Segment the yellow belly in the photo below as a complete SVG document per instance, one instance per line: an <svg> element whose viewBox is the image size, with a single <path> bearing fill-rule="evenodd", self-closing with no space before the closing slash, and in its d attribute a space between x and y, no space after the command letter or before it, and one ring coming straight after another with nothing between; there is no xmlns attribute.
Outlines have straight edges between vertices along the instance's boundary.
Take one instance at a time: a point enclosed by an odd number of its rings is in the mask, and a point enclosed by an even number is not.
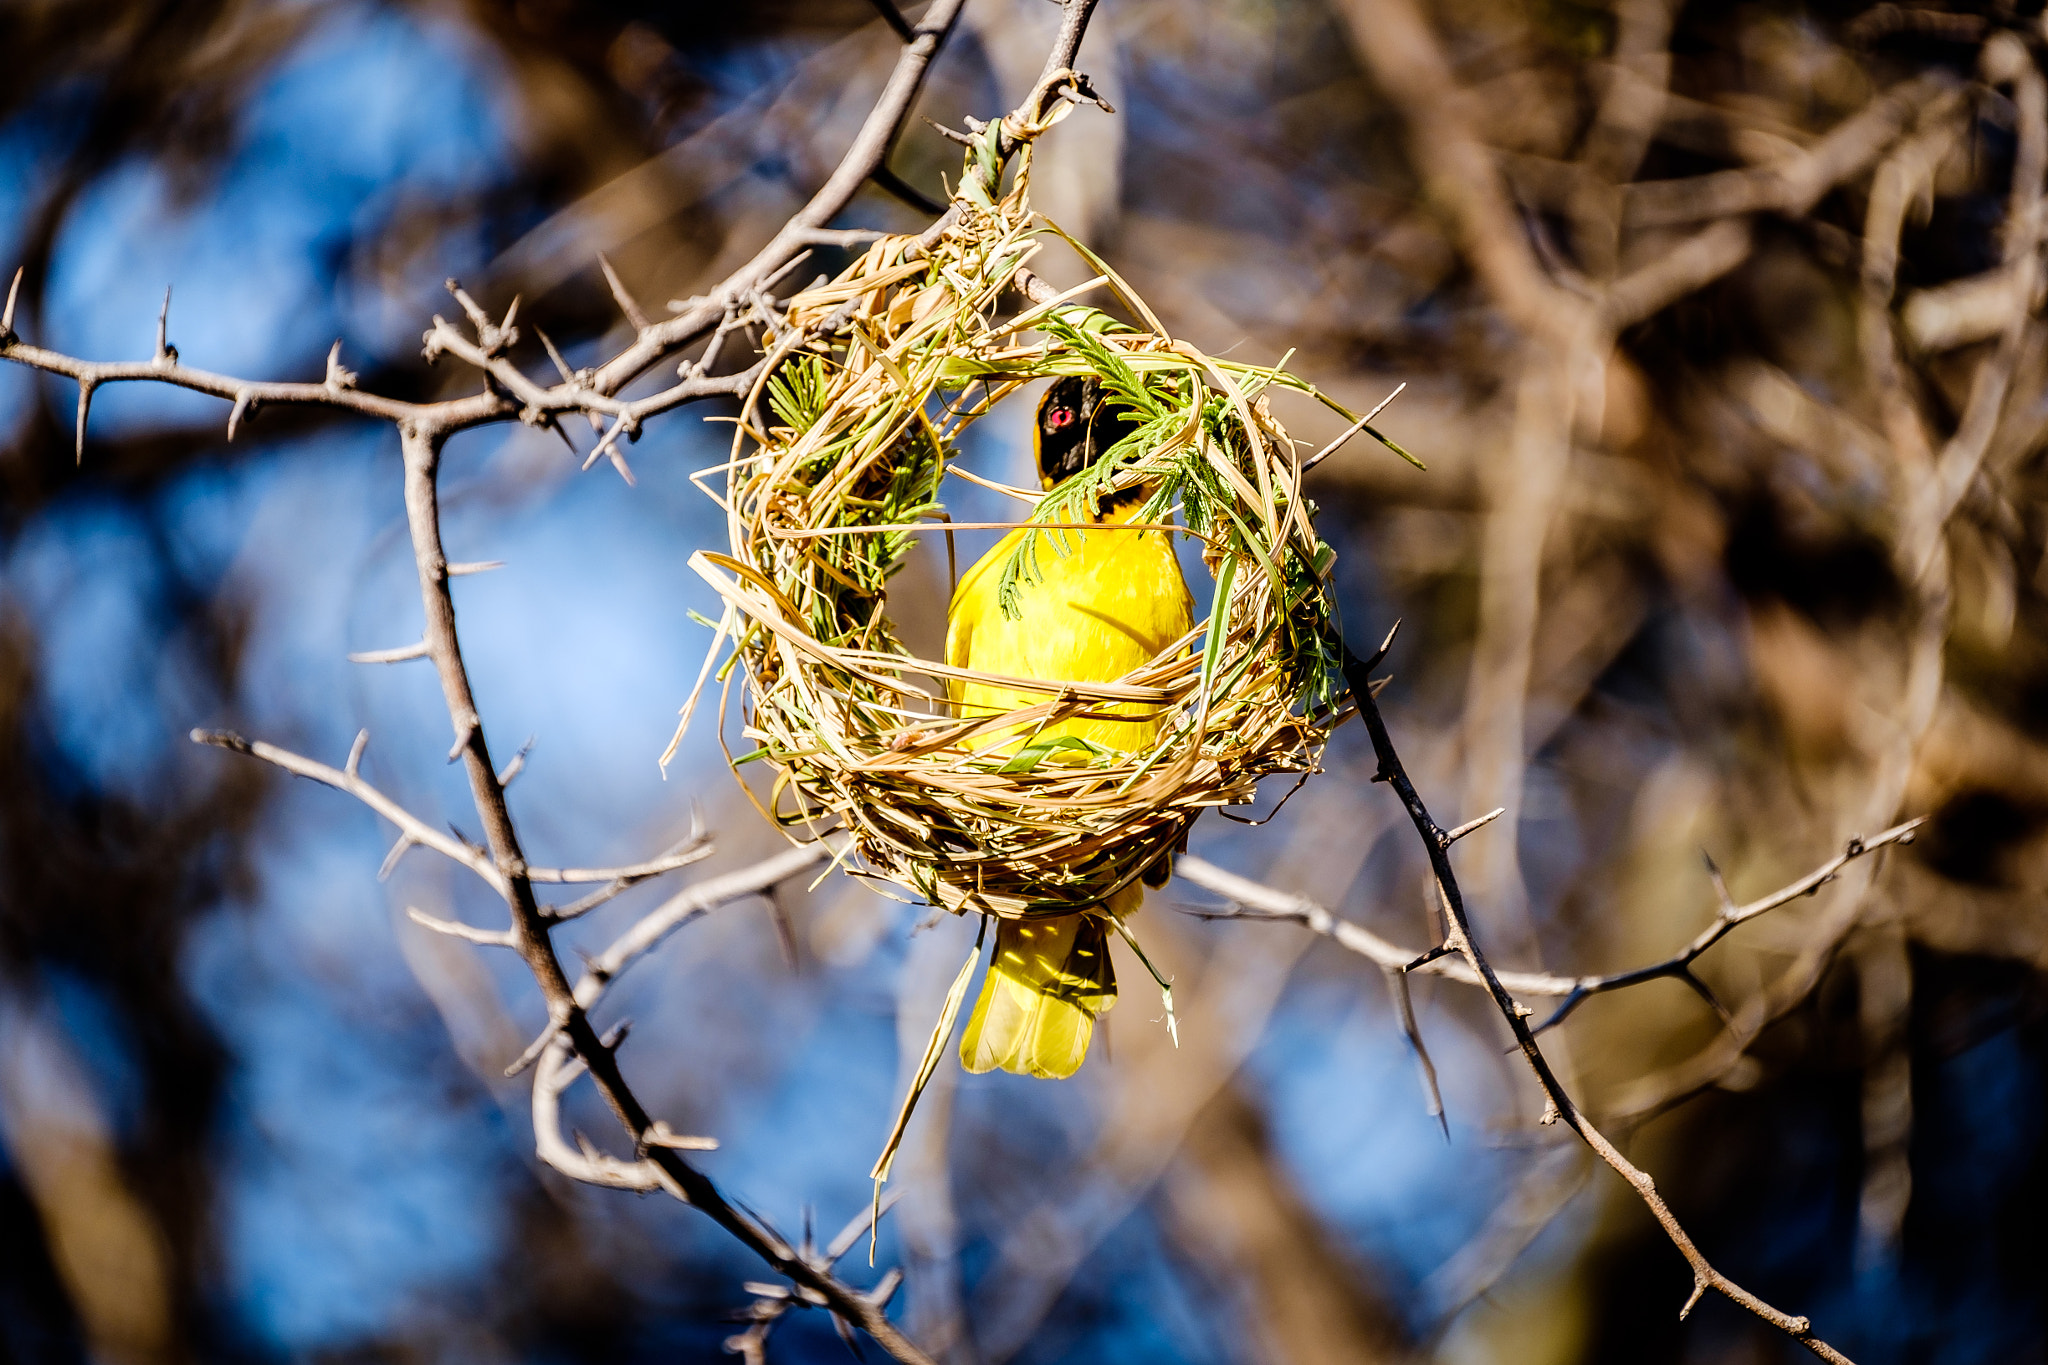
<svg viewBox="0 0 2048 1365"><path fill-rule="evenodd" d="M1040 533L1036 550L1041 581L1021 585L1019 618L1005 617L997 597L1003 568L1024 531L1014 531L978 560L959 581L949 613L947 663L977 671L1046 681L1113 682L1151 659L1191 630L1193 603L1165 532L1107 529ZM1142 703L1099 708L1146 717L1136 721L1070 719L1034 732L1038 740L1071 735L1115 750L1136 751L1151 744L1163 719ZM999 714L1050 699L1049 695L973 682L954 682L949 689L963 716ZM1028 728L985 735L976 744L1014 743Z"/></svg>

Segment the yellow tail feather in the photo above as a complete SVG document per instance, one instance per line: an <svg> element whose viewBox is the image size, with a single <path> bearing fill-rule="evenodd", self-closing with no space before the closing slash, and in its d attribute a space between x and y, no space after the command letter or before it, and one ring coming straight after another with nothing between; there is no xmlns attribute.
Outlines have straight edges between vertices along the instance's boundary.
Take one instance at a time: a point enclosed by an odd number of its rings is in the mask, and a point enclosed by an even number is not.
<svg viewBox="0 0 2048 1365"><path fill-rule="evenodd" d="M995 953L961 1043L961 1063L968 1072L981 1073L996 1068L1042 1078L1067 1078L1077 1070L1086 1056L1096 1017L1113 1006L1116 994L1114 972L1107 950L1107 923L1093 913L1023 921L1003 920L998 925Z"/></svg>

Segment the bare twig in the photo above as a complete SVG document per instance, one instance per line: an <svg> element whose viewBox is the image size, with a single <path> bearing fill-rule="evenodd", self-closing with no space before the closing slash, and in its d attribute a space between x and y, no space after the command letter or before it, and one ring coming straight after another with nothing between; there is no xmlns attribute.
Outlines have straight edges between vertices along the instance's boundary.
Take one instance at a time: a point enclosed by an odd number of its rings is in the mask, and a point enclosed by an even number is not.
<svg viewBox="0 0 2048 1365"><path fill-rule="evenodd" d="M495 890L504 893L505 883L498 869L469 846L442 833L409 812L357 775L353 765L343 771L261 741L252 741L231 732L194 729L189 738L198 743L247 754L291 772L348 793L398 827L407 843L429 848L470 869Z"/></svg>
<svg viewBox="0 0 2048 1365"><path fill-rule="evenodd" d="M790 1291L779 1285L750 1283L743 1287L756 1296L754 1302L740 1316L751 1324L745 1331L724 1341L726 1351L738 1355L749 1365L765 1365L767 1339L776 1324L792 1308L821 1306L816 1295ZM813 1249L807 1226L802 1255L822 1268L829 1269L867 1234L875 1217L887 1214L901 1196L901 1191L892 1191L890 1195L861 1209L822 1250ZM878 1308L886 1306L903 1280L899 1272L891 1269L868 1295ZM844 1339L848 1336L844 1320L836 1315L834 1321Z"/></svg>
<svg viewBox="0 0 2048 1365"><path fill-rule="evenodd" d="M236 379L189 367L178 361L162 365L154 360L127 362L87 362L10 338L0 343L0 358L75 379L84 390L111 383L142 381L162 382L237 403L308 404L336 407L393 422L411 417L422 409L417 405L346 389L338 390L325 384L265 383ZM436 405L436 409L466 416L481 404L477 398ZM483 405L495 407L494 399Z"/></svg>
<svg viewBox="0 0 2048 1365"><path fill-rule="evenodd" d="M512 914L511 940L540 987L551 1021L536 1044L543 1069L535 1075L536 1128L544 1159L584 1180L639 1189L660 1187L702 1211L787 1278L815 1292L899 1360L922 1363L926 1358L865 1294L809 1264L772 1228L731 1202L673 1147L651 1146L642 1160L629 1163L561 1143L558 1124L538 1121L579 1069L586 1071L637 1147L642 1145L655 1124L623 1077L614 1047L599 1038L567 978L548 934L552 924L535 899L532 879L478 715L456 629L440 529L438 439L414 426L401 427L407 509L426 623L424 630L489 849L491 864Z"/></svg>
<svg viewBox="0 0 2048 1365"><path fill-rule="evenodd" d="M594 1005L605 987L633 961L679 928L723 904L746 897L765 894L781 882L828 859L834 850L822 842L799 845L754 865L686 888L646 915L598 955L587 960L585 972L573 991L577 1004L586 1011Z"/></svg>
<svg viewBox="0 0 2048 1365"><path fill-rule="evenodd" d="M1724 902L1712 923L1677 953L1655 963L1607 974L1570 976L1559 974L1505 971L1496 975L1513 993L1562 999L1552 1014L1530 1031L1538 1034L1554 1026L1591 996L1658 979L1686 979L1698 958L1738 925L1821 890L1850 862L1891 845L1910 843L1925 817L1899 824L1868 840L1855 839L1843 851L1800 878L1763 897L1739 906ZM1175 875L1225 898L1230 910L1190 908L1189 912L1206 919L1264 919L1297 923L1390 971L1438 975L1470 985L1483 984L1482 979L1457 952L1421 951L1392 942L1314 902L1239 876L1191 854L1176 859ZM1445 846L1491 817L1440 834Z"/></svg>
<svg viewBox="0 0 2048 1365"><path fill-rule="evenodd" d="M713 851L710 841L699 831L683 844L655 859L616 868L566 868L562 869L535 867L527 869L528 880L539 883L638 882L700 861Z"/></svg>
<svg viewBox="0 0 2048 1365"><path fill-rule="evenodd" d="M428 652L424 640L412 644L381 650L350 653L347 657L350 662L362 664L387 664L425 658Z"/></svg>
<svg viewBox="0 0 2048 1365"><path fill-rule="evenodd" d="M1492 968L1472 934L1460 890L1449 861L1446 833L1432 818L1407 775L1374 699L1370 670L1384 656L1385 646L1371 658L1362 660L1345 648L1342 656L1345 677L1368 730L1378 764L1375 780L1388 782L1398 795L1423 843L1449 919L1450 941L1484 985L1549 1102L1543 1122L1563 1122L1632 1186L1694 1273L1694 1292L1679 1314L1684 1317L1708 1289L1718 1292L1796 1340L1830 1365L1849 1365L1848 1359L1814 1334L1810 1320L1784 1313L1741 1287L1712 1266L1665 1204L1651 1177L1632 1164L1579 1109L1556 1076L1527 1022L1530 1012L1517 1001Z"/></svg>
<svg viewBox="0 0 2048 1365"><path fill-rule="evenodd" d="M231 401L230 438L252 407L293 403L337 408L411 427L425 440L438 440L462 429L515 416L544 425L559 411L581 411L614 419L614 433L630 430L646 417L701 398L745 393L757 375L753 372L715 378L696 376L651 397L625 403L613 396L631 380L719 325L733 307L760 289L807 246L806 235L825 228L875 172L911 110L929 65L957 19L964 0L935 0L915 28L867 120L825 186L760 252L690 310L655 324L637 319L635 343L600 369L547 388L532 384L498 351L511 341L510 314L503 325L492 325L472 299L464 305L479 333L474 343L438 319L427 337L428 359L446 350L486 370L499 386L467 397L431 403L411 403L360 392L330 353L326 380L319 384L262 383L235 379L184 366L173 353L139 362L87 362L23 343L13 334L11 305L0 328L0 357L74 379L80 386L77 442L82 460L87 415L94 390L107 383L155 380ZM1068 0L1068 10L1082 10L1081 28L1094 0Z"/></svg>
<svg viewBox="0 0 2048 1365"><path fill-rule="evenodd" d="M484 946L513 947L513 937L509 930L485 930L468 925L431 916L409 905L406 914L412 921L430 930Z"/></svg>

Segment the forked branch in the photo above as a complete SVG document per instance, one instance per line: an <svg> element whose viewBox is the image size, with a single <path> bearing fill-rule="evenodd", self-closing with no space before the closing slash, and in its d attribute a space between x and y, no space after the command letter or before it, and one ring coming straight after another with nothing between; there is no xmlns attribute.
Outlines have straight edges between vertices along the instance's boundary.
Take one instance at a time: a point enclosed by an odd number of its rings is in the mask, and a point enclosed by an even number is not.
<svg viewBox="0 0 2048 1365"><path fill-rule="evenodd" d="M1653 1178L1631 1163L1584 1115L1554 1073L1528 1022L1533 1013L1518 1002L1488 961L1473 934L1449 856L1450 840L1429 812L1406 773L1375 700L1369 671L1384 657L1393 640L1391 634L1370 659L1361 659L1345 647L1342 654L1344 675L1369 734L1378 765L1374 780L1388 782L1401 800L1425 848L1448 921L1447 945L1462 958L1470 971L1484 986L1547 1098L1542 1123L1563 1122L1634 1189L1693 1271L1694 1291L1679 1312L1683 1319L1708 1290L1716 1291L1795 1339L1817 1356L1836 1365L1850 1365L1848 1358L1815 1335L1810 1321L1775 1308L1719 1272L1698 1249L1656 1189Z"/></svg>
<svg viewBox="0 0 2048 1365"><path fill-rule="evenodd" d="M910 199L885 164L936 55L958 18L965 0L934 0L914 25L886 2L877 7L905 42L884 87L850 148L828 180L749 262L672 318L649 322L606 263L605 272L635 334L627 348L595 370L572 371L546 336L538 336L557 380L537 382L512 362L517 301L496 321L453 280L448 283L470 332L437 317L425 340L428 360L445 353L477 369L486 380L480 393L439 402L413 403L362 393L334 348L321 383L264 383L186 367L168 340L168 295L149 361L92 363L26 344L14 329L19 272L0 315L0 357L78 382L77 442L82 459L92 394L103 384L147 380L207 393L231 403L229 437L262 405L305 404L339 409L391 422L401 438L404 499L425 621L418 643L356 655L358 663L432 662L454 733L447 759L464 763L485 846L440 832L369 784L358 772L367 737L360 736L342 769L226 732L194 731L195 741L237 751L346 792L395 824L400 832L383 873L411 846L432 849L470 869L504 899L511 916L506 929L479 929L412 912L428 928L521 954L549 1011L547 1024L509 1073L538 1063L532 1096L539 1154L554 1168L587 1183L666 1192L704 1212L794 1286L756 1290L755 1328L735 1340L735 1350L758 1359L768 1327L789 1304L824 1306L847 1335L858 1328L900 1362L929 1360L885 1315L898 1273L863 1291L837 1278L833 1265L868 1223L861 1218L827 1248L793 1244L760 1218L727 1199L683 1154L715 1144L677 1134L645 1110L618 1066L624 1025L600 1037L588 1015L612 979L674 930L719 905L761 893L829 855L822 843L799 848L673 896L619 937L572 986L550 937L553 929L640 882L697 861L710 847L696 835L654 860L613 868L537 868L529 865L504 793L521 760L495 768L458 635L451 579L494 564L451 564L443 547L439 482L441 452L448 436L470 427L516 419L563 433L561 415L582 412L604 433L589 461L609 455L625 474L617 446L651 416L703 398L744 393L758 381L765 357L731 375L709 373L726 339L755 330L786 338L790 329L770 291L816 245L854 246L870 234L829 226L868 181ZM579 1135L574 1145L560 1131L559 1099L566 1087L587 1073L635 1149L631 1160L603 1154ZM1063 22L1041 83L1014 117L1029 124L1056 98L1057 74L1083 95L1087 84L1070 69L1096 0L1063 0ZM626 384L708 335L706 353L680 365L677 383L638 399L619 398ZM535 884L602 883L568 907L542 906Z"/></svg>
<svg viewBox="0 0 2048 1365"><path fill-rule="evenodd" d="M1734 905L1710 859L1707 867L1720 901L1716 917L1679 951L1657 962L1610 973L1571 976L1549 973L1498 971L1500 983L1515 994L1557 998L1561 1002L1531 1033L1539 1034L1556 1025L1592 996L1659 979L1677 979L1701 990L1690 969L1695 961L1736 927L1793 901L1819 893L1848 863L1893 845L1911 843L1925 816L1899 824L1871 838L1851 840L1842 852L1779 890L1742 905ZM1225 899L1227 909L1192 907L1187 912L1205 919L1256 919L1297 923L1388 970L1443 976L1470 985L1484 984L1466 960L1454 953L1437 954L1400 945L1339 916L1321 904L1238 875L1192 855L1176 860L1175 874ZM1463 826L1447 835L1460 836Z"/></svg>

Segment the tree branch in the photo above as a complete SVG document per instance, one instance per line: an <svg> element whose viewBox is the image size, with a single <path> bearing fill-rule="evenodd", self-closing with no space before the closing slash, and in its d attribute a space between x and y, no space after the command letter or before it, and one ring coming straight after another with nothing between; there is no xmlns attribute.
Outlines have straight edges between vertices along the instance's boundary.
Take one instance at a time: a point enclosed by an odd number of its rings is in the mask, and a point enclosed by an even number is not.
<svg viewBox="0 0 2048 1365"><path fill-rule="evenodd" d="M754 318L773 329L780 321L766 292L814 243L853 241L827 225L880 170L965 0L934 0L915 27L864 126L825 185L749 262L674 318L649 324L613 280L636 334L634 342L596 371L570 371L550 342L541 338L561 382L546 387L527 378L504 353L518 340L511 309L495 324L457 283L449 286L475 333L474 339L439 317L426 335L426 355L450 354L484 372L488 387L478 395L432 404L409 404L358 393L333 352L321 385L259 385L182 368L160 335L156 359L141 365L93 365L24 345L12 335L12 299L0 324L0 355L80 382L80 442L92 390L100 383L153 378L232 400L231 431L258 402L320 402L392 421L400 431L406 513L425 618L421 644L362 655L365 662L426 656L434 665L454 734L449 760L462 760L488 848L481 851L433 830L357 777L361 741L343 772L236 736L195 732L194 739L245 752L350 793L399 825L401 836L385 868L414 843L435 849L475 870L507 901L510 929L490 932L414 914L431 929L518 951L541 990L549 1023L508 1075L537 1062L532 1098L538 1155L552 1167L584 1182L638 1190L662 1189L699 1209L796 1286L796 1299L828 1308L843 1327L855 1325L897 1360L925 1365L929 1358L887 1319L886 1306L900 1277L893 1271L872 1291L847 1286L831 1269L845 1248L794 1247L769 1225L730 1201L680 1153L703 1142L679 1138L650 1116L625 1080L616 1055L624 1030L599 1038L588 1015L611 979L674 930L722 903L763 891L828 856L822 843L801 847L673 896L612 943L572 988L550 938L551 929L639 881L694 861L708 851L699 839L649 862L611 869L539 869L529 866L504 793L517 764L496 772L461 648L449 580L462 566L450 566L442 541L438 480L444 440L465 427L517 417L536 425L556 425L559 413L579 411L610 423L590 459L610 453L648 417L702 397L746 393L768 358L734 375L706 374L719 341ZM633 1161L606 1156L580 1137L574 1146L560 1132L559 1097L586 1072L634 1145ZM634 401L615 396L631 380L709 331L715 334L704 358L682 366L680 383ZM1050 74L1070 65L1095 0L1065 0L1061 33L1046 66ZM595 881L606 885L561 911L539 905L534 884Z"/></svg>
<svg viewBox="0 0 2048 1365"><path fill-rule="evenodd" d="M1843 851L1799 879L1740 907L1724 900L1714 920L1680 951L1658 962L1606 974L1571 976L1549 973L1497 972L1500 983L1516 994L1562 998L1554 1013L1530 1031L1538 1034L1556 1025L1591 996L1657 979L1689 977L1691 964L1738 925L1820 890L1847 864L1890 845L1910 843L1926 816L1897 825L1872 838L1851 840ZM1198 857L1185 855L1175 861L1175 875L1220 895L1235 908L1226 911L1192 908L1188 912L1206 919L1259 919L1297 923L1388 970L1441 976L1473 986L1484 983L1468 962L1454 953L1436 956L1396 944L1310 900L1231 873ZM1464 830L1446 832L1447 843ZM1720 887L1718 871L1712 879Z"/></svg>
<svg viewBox="0 0 2048 1365"><path fill-rule="evenodd" d="M1787 1314L1747 1291L1713 1267L1690 1238L1657 1191L1653 1179L1634 1165L1586 1118L1558 1080L1527 1022L1531 1013L1516 1000L1487 961L1471 930L1461 893L1449 861L1447 833L1432 818L1405 771L1374 698L1369 670L1385 656L1392 635L1370 659L1362 660L1344 646L1343 671L1371 740L1379 766L1374 780L1388 782L1399 797L1423 843L1448 920L1447 944L1462 956L1472 973L1483 983L1549 1102L1542 1123L1563 1122L1632 1187L1694 1272L1694 1292L1679 1313L1683 1319L1708 1289L1718 1292L1796 1340L1830 1365L1852 1365L1846 1357L1815 1335L1808 1319Z"/></svg>
<svg viewBox="0 0 2048 1365"><path fill-rule="evenodd" d="M502 896L507 886L494 864L470 845L458 841L426 824L359 776L354 769L361 756L359 746L347 770L340 770L261 741L252 741L232 732L195 729L189 733L193 742L249 755L293 773L348 793L399 828L408 843L428 847L473 871Z"/></svg>
<svg viewBox="0 0 2048 1365"><path fill-rule="evenodd" d="M933 0L900 54L883 91L841 162L826 182L756 255L683 313L640 330L634 343L599 369L590 381L598 392L612 395L671 353L715 327L727 310L775 273L806 245L806 234L826 227L847 205L883 163L913 109L932 60L958 20L965 0ZM1092 0L1067 0L1068 10L1092 8Z"/></svg>

